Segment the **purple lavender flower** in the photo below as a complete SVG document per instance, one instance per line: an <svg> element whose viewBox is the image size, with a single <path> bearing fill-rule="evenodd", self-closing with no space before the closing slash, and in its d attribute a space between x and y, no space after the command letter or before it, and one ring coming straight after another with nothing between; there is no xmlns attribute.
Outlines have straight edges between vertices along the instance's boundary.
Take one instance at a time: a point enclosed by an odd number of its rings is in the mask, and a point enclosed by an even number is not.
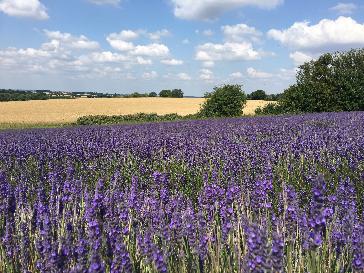
<svg viewBox="0 0 364 273"><path fill-rule="evenodd" d="M326 192L326 184L323 176L319 175L317 179L314 182L313 195L311 203L310 212L310 217L308 220L308 224L310 229L309 239L310 237L310 246L313 248L320 247L326 234L326 229L328 222L331 217L333 213L333 209L327 206L327 197L325 196Z"/></svg>
<svg viewBox="0 0 364 273"><path fill-rule="evenodd" d="M268 239L266 234L266 230L259 226L255 224L250 225L245 227L245 234L248 250L245 259L245 266L246 272L262 273L266 271L271 269L269 257L269 252Z"/></svg>
<svg viewBox="0 0 364 273"><path fill-rule="evenodd" d="M113 260L111 265L111 269L110 272L113 273L117 273L126 272L124 273L132 272L133 269L132 266L129 253L126 248L124 244L119 240L120 241L116 242Z"/></svg>
<svg viewBox="0 0 364 273"><path fill-rule="evenodd" d="M96 252L94 251L91 255L89 269L88 268L88 273L101 273L105 272L105 267L103 262L100 257L100 255Z"/></svg>
<svg viewBox="0 0 364 273"><path fill-rule="evenodd" d="M280 272L284 272L284 242L282 237L279 233L275 232L274 232L272 238L271 260L273 271L278 273Z"/></svg>

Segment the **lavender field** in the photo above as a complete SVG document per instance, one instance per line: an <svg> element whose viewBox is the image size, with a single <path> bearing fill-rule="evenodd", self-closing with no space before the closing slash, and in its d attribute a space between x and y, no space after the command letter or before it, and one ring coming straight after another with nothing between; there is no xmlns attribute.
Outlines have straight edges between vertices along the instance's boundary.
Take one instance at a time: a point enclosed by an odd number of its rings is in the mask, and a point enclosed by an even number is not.
<svg viewBox="0 0 364 273"><path fill-rule="evenodd" d="M0 132L0 272L217 272L364 272L364 112L352 112L283 117L267 117L120 126L88 127Z"/></svg>

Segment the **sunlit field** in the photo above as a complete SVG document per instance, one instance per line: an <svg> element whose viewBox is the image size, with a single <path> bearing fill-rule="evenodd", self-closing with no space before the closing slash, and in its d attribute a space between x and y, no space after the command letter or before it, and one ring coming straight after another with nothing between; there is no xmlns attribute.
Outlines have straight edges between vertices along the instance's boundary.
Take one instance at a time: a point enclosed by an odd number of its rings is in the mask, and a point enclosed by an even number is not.
<svg viewBox="0 0 364 273"><path fill-rule="evenodd" d="M12 124L54 124L75 122L78 117L90 115L122 115L140 113L152 113L163 114L176 113L180 115L184 115L193 114L199 111L200 105L204 102L204 98L118 98L114 99L110 98L90 98L92 99L84 98L80 99L60 99L39 101L0 102L0 124L6 124L9 126ZM256 108L269 103L265 101L249 101L248 99L244 112L245 115L253 115Z"/></svg>

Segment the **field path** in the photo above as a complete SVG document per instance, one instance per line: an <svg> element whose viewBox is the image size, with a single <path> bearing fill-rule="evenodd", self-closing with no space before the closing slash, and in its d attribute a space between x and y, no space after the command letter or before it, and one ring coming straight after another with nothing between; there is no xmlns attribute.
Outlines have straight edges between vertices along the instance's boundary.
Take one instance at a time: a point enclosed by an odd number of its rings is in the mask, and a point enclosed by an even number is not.
<svg viewBox="0 0 364 273"><path fill-rule="evenodd" d="M59 99L40 101L27 101L5 102L0 102L0 123L9 124L38 124L36 123L48 124L67 123L76 121L78 117L89 115L119 115L132 114L141 112L146 113L155 113L160 114L177 113L181 115L193 114L197 112L204 101L204 98L81 98L79 99ZM267 101L248 101L243 114L254 114L254 110L259 106L265 105Z"/></svg>

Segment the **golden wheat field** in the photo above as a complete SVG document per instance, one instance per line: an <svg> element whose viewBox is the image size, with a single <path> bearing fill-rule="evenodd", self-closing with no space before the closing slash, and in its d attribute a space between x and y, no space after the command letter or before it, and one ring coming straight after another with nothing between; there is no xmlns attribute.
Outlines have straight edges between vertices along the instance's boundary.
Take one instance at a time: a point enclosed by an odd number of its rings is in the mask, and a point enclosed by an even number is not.
<svg viewBox="0 0 364 273"><path fill-rule="evenodd" d="M27 101L5 102L0 102L0 123L5 124L54 124L75 122L78 117L89 115L121 115L139 113L155 113L160 114L177 113L181 115L192 114L198 112L200 105L204 102L204 98L81 98L79 99L59 99L40 101ZM257 107L262 106L269 102L256 100L257 101L248 100L246 107L244 109L244 114L248 115L252 115Z"/></svg>

